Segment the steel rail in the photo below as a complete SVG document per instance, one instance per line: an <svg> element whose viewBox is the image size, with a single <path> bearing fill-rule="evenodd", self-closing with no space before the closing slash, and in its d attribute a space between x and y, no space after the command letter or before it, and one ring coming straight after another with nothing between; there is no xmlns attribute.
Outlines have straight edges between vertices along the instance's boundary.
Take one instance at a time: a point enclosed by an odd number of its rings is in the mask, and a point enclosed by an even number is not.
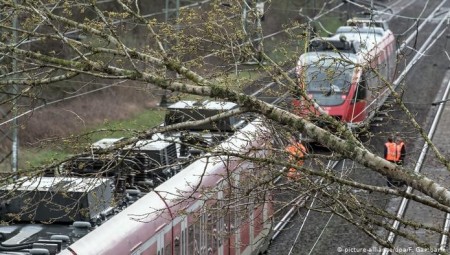
<svg viewBox="0 0 450 255"><path fill-rule="evenodd" d="M446 213L446 215L444 223L444 227L443 229L444 231L441 237L439 249L441 251L445 251L448 241L449 238L448 233L450 229L450 213ZM436 116L441 116L445 106L445 104L449 97L450 89L450 79L447 85L447 86L443 96L441 100L442 100L437 111ZM436 117L433 122L432 127L437 126L439 120L436 121ZM425 143L424 147L429 145Z"/></svg>
<svg viewBox="0 0 450 255"><path fill-rule="evenodd" d="M292 254L293 250L302 230L306 223L308 218L311 211L311 210L312 209L308 209L305 217L303 220L302 224L298 231L292 246L291 247L288 254ZM327 168L331 166L331 170L332 168L333 170L340 161L334 161L330 160L329 162L328 160ZM318 194L318 191L316 191L314 195L314 197L312 201L311 200L310 208L314 205L316 199ZM320 178L318 182L319 182L319 185L323 182L324 178ZM295 214L291 216L294 217L295 215Z"/></svg>
<svg viewBox="0 0 450 255"><path fill-rule="evenodd" d="M334 215L335 214L331 214L328 220L325 225L322 229L321 234L320 232L318 239L317 237L315 244L314 242L313 246L308 254L309 255L310 255L314 252L313 251L318 243L322 236L332 219Z"/></svg>
<svg viewBox="0 0 450 255"><path fill-rule="evenodd" d="M435 37L434 37L439 31L444 22L448 17L448 13L441 21L423 45L398 78L393 83L395 89L405 77L406 75L429 48L441 37L444 32L442 31ZM301 202L299 198L295 203L295 204L283 218L278 225L274 228L275 232L272 240L276 238L281 231L295 214L299 205L303 206L306 201ZM417 35L417 33L423 29L426 23L430 21L442 6L442 2L424 21L415 32L410 35L402 44L396 52L396 54L400 53ZM447 230L443 233L447 233L450 226L450 214L447 214L446 221ZM447 235L443 235L441 242L441 247L445 246L448 239ZM298 237L308 217L310 209L308 212L304 220L297 236ZM275 102L279 102L282 97L275 99L274 103ZM258 91L254 93L257 94L257 92L264 91L265 88L263 88ZM399 224L393 224L398 228ZM384 99L380 105L384 104ZM393 239L390 233L390 237L387 237ZM284 96L285 96L289 93L285 93ZM419 160L422 162L423 158ZM407 206L403 205L402 208ZM411 187L407 188L411 190ZM271 83L273 86L274 82ZM291 247L290 254L292 251ZM315 196L318 194L316 192Z"/></svg>
<svg viewBox="0 0 450 255"><path fill-rule="evenodd" d="M304 205L309 198L309 196L303 197L303 196L293 200L292 203L293 205L280 221L273 229L274 233L271 238L271 240L275 240L277 237L285 227L290 221L294 215L295 215L298 208L304 206Z"/></svg>
<svg viewBox="0 0 450 255"><path fill-rule="evenodd" d="M275 240L276 238L291 220L297 213L299 207L303 207L306 202L310 197L311 196L302 196L295 199L290 203L293 204L293 205L283 217L280 221L273 229L274 233L271 238L271 240ZM327 164L327 169L334 169L336 166L340 161L334 161L330 160ZM318 180L318 181L320 185L323 181L323 177ZM304 225L306 221L306 216L302 225ZM313 197L317 196L318 192L317 191ZM312 204L313 204L315 199L313 199ZM309 214L309 209L307 214Z"/></svg>
<svg viewBox="0 0 450 255"><path fill-rule="evenodd" d="M429 48L443 35L444 31L442 31L438 34L439 30L450 14L447 14L436 27L422 46L416 53L416 54L396 80L394 81L393 85L394 91L400 83L404 79L406 75ZM275 233L272 237L273 241L288 223L296 214L298 208L304 205L309 197L307 197L301 197L294 201L294 204L278 224L274 228ZM436 7L433 11L424 21L401 45L397 50L395 54L399 54L417 35L424 27L426 23L430 21L433 16L439 11L443 4L442 2L438 7ZM397 217L403 217L404 211L407 205L407 199L403 198ZM450 214L446 214L444 233L449 233L450 225ZM448 241L448 235L444 234L441 236L440 248L444 249ZM275 84L275 82L269 83L269 84L252 94L252 96L255 96L269 88ZM285 93L284 95L274 100L273 103L277 103L286 98L289 93ZM308 217L310 209L307 214L299 230L298 237ZM393 242L395 235L392 231L388 237L388 242ZM399 225L399 221L394 221L393 228L398 229ZM421 154L418 164L421 165L424 159L424 155ZM443 100L447 99L447 94L450 87L450 83ZM382 255L387 254L385 251L389 251L384 247ZM421 168L416 166L415 172L419 172ZM441 104L438 112L442 111L443 105ZM408 187L407 192L411 192L413 188ZM380 106L384 104L385 100L380 102ZM294 67L289 73L295 71ZM314 203L316 193L311 205ZM382 93L385 93L389 90L387 89ZM293 252L291 247L291 249L289 253ZM425 143L427 147L429 146Z"/></svg>
<svg viewBox="0 0 450 255"><path fill-rule="evenodd" d="M431 42L428 40L426 42L416 54L414 58L410 63L411 67L422 57L425 52L423 48L427 47L429 49L444 32L444 30ZM428 144L429 143L425 142L414 169L414 173L419 173L421 169L426 155L428 150ZM441 104L437 113L433 121L433 123L427 135L430 140L431 140L437 127L437 124L441 116L442 112L443 105ZM396 218L403 218L409 199L403 197L400 205L397 211ZM396 235L393 231L390 231L387 240L388 243L394 243ZM392 225L392 229L398 230L400 223L397 219ZM381 254L386 255L390 253L389 249L384 248ZM409 186L406 191L407 194L411 194L413 190L412 187ZM405 71L397 80L402 80L406 74ZM437 26L432 34L440 28L440 26ZM448 98L448 90L446 90L445 97ZM445 16L448 17L449 13ZM432 38L431 35L428 39ZM450 87L450 81L448 85ZM443 19L441 23L445 20ZM428 43L430 45L425 45Z"/></svg>

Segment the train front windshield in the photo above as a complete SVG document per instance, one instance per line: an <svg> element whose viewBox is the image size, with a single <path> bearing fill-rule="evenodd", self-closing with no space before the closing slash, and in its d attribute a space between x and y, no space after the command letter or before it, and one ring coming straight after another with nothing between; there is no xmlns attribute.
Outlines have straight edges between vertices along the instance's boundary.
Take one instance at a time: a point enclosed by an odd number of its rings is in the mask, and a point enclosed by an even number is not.
<svg viewBox="0 0 450 255"><path fill-rule="evenodd" d="M307 92L320 106L333 106L343 104L350 90L353 71L354 70L353 66L334 63L323 63L319 65L311 65L304 67L301 79L303 84L305 84Z"/></svg>

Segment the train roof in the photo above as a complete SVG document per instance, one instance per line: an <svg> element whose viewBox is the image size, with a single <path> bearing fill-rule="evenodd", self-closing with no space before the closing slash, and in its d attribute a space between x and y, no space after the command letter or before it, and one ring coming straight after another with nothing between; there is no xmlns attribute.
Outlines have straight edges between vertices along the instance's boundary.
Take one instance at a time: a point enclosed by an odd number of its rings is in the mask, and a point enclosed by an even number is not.
<svg viewBox="0 0 450 255"><path fill-rule="evenodd" d="M342 26L337 29L336 34L331 38L340 38L345 37L346 40L353 43L357 53L362 52L360 53L365 53L371 50L377 46L383 39L389 33L381 28L377 27L365 27L361 28L352 26Z"/></svg>
<svg viewBox="0 0 450 255"><path fill-rule="evenodd" d="M371 17L355 17L347 20L347 26L367 27L379 27L385 30L389 30L388 23L384 20L377 16L373 16Z"/></svg>
<svg viewBox="0 0 450 255"><path fill-rule="evenodd" d="M187 100L177 102L167 107L168 111L165 117L165 125L169 125L181 123L187 121L193 121L202 120L227 111L238 108L237 103L222 101L213 101L207 100L202 102L198 101L191 101ZM185 131L203 132L207 130L215 132L234 132L238 127L240 118L233 116L231 116L226 118L219 120L189 127Z"/></svg>
<svg viewBox="0 0 450 255"><path fill-rule="evenodd" d="M207 182L209 177L220 178L220 173L215 172L229 161L223 159L222 156L215 156L210 154L195 161L173 177L160 185L152 192L150 192L90 233L71 245L71 249L80 254L92 254L95 247L92 246L93 243L105 244L99 249L107 248L109 244L120 241L126 236L136 231L144 224L158 224L153 227L145 226L152 231L158 231L157 227L166 226L154 220L157 217L169 219L173 216L164 214L164 210L169 208L174 214L176 209L174 205L186 206L180 202L180 199L186 196L192 197L190 193L196 190L203 183L201 187L208 188L214 187L218 184L215 181L205 186L203 182ZM255 151L251 149L263 142L255 137L266 135L269 140L270 135L262 123L264 123L261 119L257 119L240 130L233 136L221 143L220 149L226 150L232 153L241 153L245 151ZM109 231L120 226L120 232ZM66 250L60 254L73 254ZM100 236L96 233L103 233ZM198 200L199 203L204 200Z"/></svg>
<svg viewBox="0 0 450 255"><path fill-rule="evenodd" d="M311 64L320 62L325 65L332 65L337 61L346 66L350 65L346 62L351 62L356 63L367 60L367 54L373 54L373 50L376 50L379 44L388 37L392 36L392 32L381 27L372 26L368 27L348 26L342 26L337 29L335 34L329 37L320 37L312 39L310 44L309 51L301 55L299 59L300 65ZM342 58L342 62L338 60Z"/></svg>

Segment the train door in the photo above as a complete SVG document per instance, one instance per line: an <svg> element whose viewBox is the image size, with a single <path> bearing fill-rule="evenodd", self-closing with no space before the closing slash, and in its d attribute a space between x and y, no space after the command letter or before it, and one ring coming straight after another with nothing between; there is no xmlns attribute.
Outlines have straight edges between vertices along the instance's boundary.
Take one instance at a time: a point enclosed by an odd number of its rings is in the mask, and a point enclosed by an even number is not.
<svg viewBox="0 0 450 255"><path fill-rule="evenodd" d="M395 42L394 40L388 44L387 49L387 60L386 62L388 66L388 76L385 77L387 77L389 82L393 82L395 77L396 59L396 51Z"/></svg>
<svg viewBox="0 0 450 255"><path fill-rule="evenodd" d="M231 230L235 235L235 254L240 255L243 250L243 245L246 241L247 235L245 235L245 223L242 217L246 215L242 213L240 207L236 205L232 213L234 214L234 221L235 227ZM235 172L236 173L235 184L238 188L234 190L233 195L235 200L238 204L242 203L241 198L241 194L240 190L242 182L242 177L241 175L243 171L243 166L239 165Z"/></svg>
<svg viewBox="0 0 450 255"><path fill-rule="evenodd" d="M183 255L187 255L188 241L189 243L188 236L188 217L186 216L182 219L181 224L181 229L180 248L180 254Z"/></svg>
<svg viewBox="0 0 450 255"><path fill-rule="evenodd" d="M252 251L256 248L255 241L256 241L255 234L257 230L256 228L255 230L257 220L255 220L255 217L257 217L257 207L255 203L255 199L252 194L251 196L250 193L247 199L246 197L246 201L249 206L248 211L247 213L249 218L248 219L249 231L248 229L249 238L248 249ZM247 186L246 189L251 189L252 187L253 178L258 178L258 171L255 171L255 166L253 163L249 163L247 167L247 171L252 174L250 174L245 178L250 178L250 176L253 176Z"/></svg>
<svg viewBox="0 0 450 255"><path fill-rule="evenodd" d="M368 86L366 77L364 73L360 76L360 78L355 87L355 91L350 105L349 110L348 116L351 116L350 121L352 123L365 121L367 117L367 111L368 103L367 99L368 95Z"/></svg>
<svg viewBox="0 0 450 255"><path fill-rule="evenodd" d="M205 255L209 254L207 252L208 249L207 244L208 246L207 239L207 230L208 232L207 225L207 212L202 209L200 225L200 253L201 255Z"/></svg>
<svg viewBox="0 0 450 255"><path fill-rule="evenodd" d="M218 212L218 218L216 235L217 245L217 254L220 255L224 255L224 236L225 230L224 225L225 221L226 213L222 212ZM224 195L223 188L224 186L222 181L219 185L219 191L217 195L218 201L218 205L217 203L218 208L224 208Z"/></svg>
<svg viewBox="0 0 450 255"><path fill-rule="evenodd" d="M160 231L157 235L157 255L165 255L164 238L164 231Z"/></svg>

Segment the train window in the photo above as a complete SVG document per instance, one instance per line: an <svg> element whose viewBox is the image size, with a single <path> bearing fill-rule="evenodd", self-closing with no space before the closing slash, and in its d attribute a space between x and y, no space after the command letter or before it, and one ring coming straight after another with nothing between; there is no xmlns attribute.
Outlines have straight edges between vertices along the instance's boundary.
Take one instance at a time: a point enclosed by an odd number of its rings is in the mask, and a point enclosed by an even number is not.
<svg viewBox="0 0 450 255"><path fill-rule="evenodd" d="M354 70L353 66L341 64L337 60L331 61L328 58L328 61L320 61L304 69L305 73L305 84L307 84L307 92L312 95L318 104L322 106L326 106L339 105L345 102L345 98L341 96L348 94L351 84L351 78Z"/></svg>
<svg viewBox="0 0 450 255"><path fill-rule="evenodd" d="M364 75L362 75L357 87L357 91L354 93L356 93L354 97L353 103L355 103L366 99L367 95L367 84L366 79Z"/></svg>
<svg viewBox="0 0 450 255"><path fill-rule="evenodd" d="M182 230L181 233L181 237L179 250L175 245L175 254L178 255L178 254L185 255L185 249L184 251L185 243L185 230Z"/></svg>

